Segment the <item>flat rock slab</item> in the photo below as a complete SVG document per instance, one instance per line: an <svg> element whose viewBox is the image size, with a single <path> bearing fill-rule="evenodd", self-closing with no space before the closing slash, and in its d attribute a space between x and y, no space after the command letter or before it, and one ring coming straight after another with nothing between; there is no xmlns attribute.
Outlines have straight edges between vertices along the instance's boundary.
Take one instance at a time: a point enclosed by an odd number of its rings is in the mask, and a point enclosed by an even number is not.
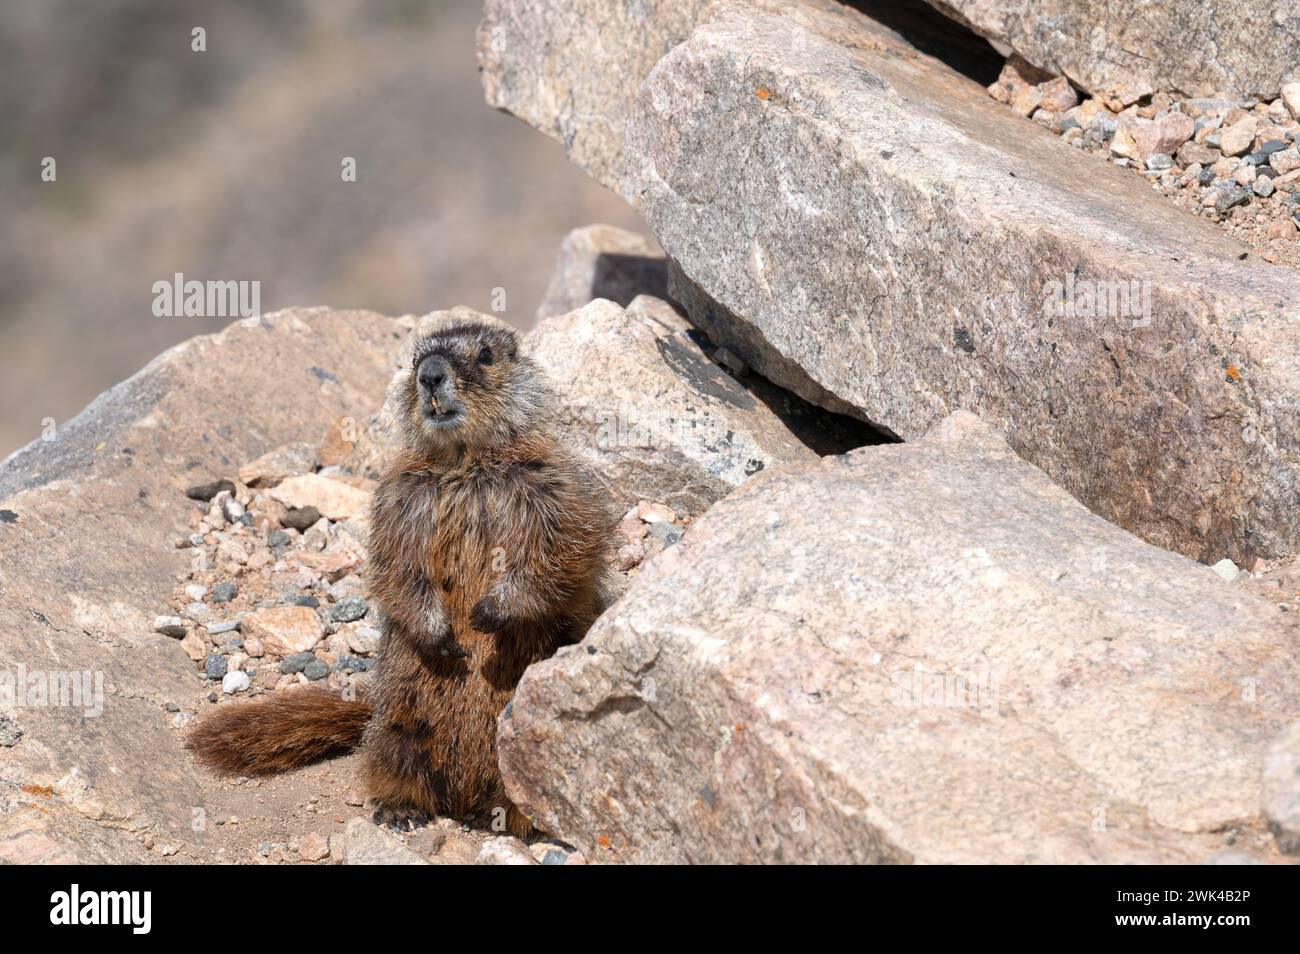
<svg viewBox="0 0 1300 954"><path fill-rule="evenodd" d="M1289 0L1131 0L1120 7L1100 0L930 0L933 6L1048 72L1068 77L1081 88L1098 94L1125 89L1150 92L1158 90L1208 96L1218 91L1241 97L1252 96L1272 98L1300 66L1296 53L1300 42L1300 8Z"/></svg>
<svg viewBox="0 0 1300 954"><path fill-rule="evenodd" d="M1246 257L1247 250L1143 188L1133 177L1081 154L992 101L983 89L858 13L821 0L792 3L689 0L612 6L596 0L489 0L479 39L487 99L561 140L572 159L637 205L681 276L706 294L689 306L693 322L759 372L812 401L854 413L913 440L955 409L973 410L1093 511L1161 546L1210 562L1229 556L1241 566L1300 547L1300 274Z"/></svg>
<svg viewBox="0 0 1300 954"><path fill-rule="evenodd" d="M27 699L10 706L0 683L0 713L7 728L0 750L0 860L137 861L151 857L136 841L143 832L179 845L198 837L192 827L197 811L212 808L216 781L198 769L181 748L167 703L186 708L202 685L179 640L153 632L153 620L191 556L174 544L188 533L186 513L198 504L186 498L185 488L233 475L239 464L293 440L315 440L340 418L369 416L382 395L402 331L394 320L372 313L305 309L284 311L237 323L216 335L197 337L169 350L58 429L52 441L36 441L0 465L0 621L0 678L27 675ZM47 686L44 705L31 695L37 682ZM60 704L50 704L51 675Z"/></svg>
<svg viewBox="0 0 1300 954"><path fill-rule="evenodd" d="M313 473L287 477L270 491L270 496L291 508L314 508L323 516L336 521L368 519L371 497L370 493L329 477Z"/></svg>
<svg viewBox="0 0 1300 954"><path fill-rule="evenodd" d="M1219 579L1209 568L1146 544L1090 513L971 415L961 412L916 443L871 448L763 472L712 508L675 546L653 559L581 643L528 670L499 726L501 762L508 790L545 831L579 847L591 861L720 862L1182 862L1203 860L1229 844L1263 859L1278 858L1260 810L1265 750L1300 705L1296 628L1277 607Z"/></svg>

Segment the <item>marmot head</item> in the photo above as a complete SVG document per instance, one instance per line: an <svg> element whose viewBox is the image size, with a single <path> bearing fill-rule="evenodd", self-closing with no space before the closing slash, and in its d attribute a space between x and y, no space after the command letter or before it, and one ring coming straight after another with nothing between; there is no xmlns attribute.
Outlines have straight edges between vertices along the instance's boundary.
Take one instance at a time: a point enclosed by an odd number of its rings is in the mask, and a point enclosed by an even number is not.
<svg viewBox="0 0 1300 954"><path fill-rule="evenodd" d="M482 449L507 443L525 431L536 427L549 416L550 394L533 362L519 353L519 338L513 330L474 322L460 322L421 338L414 343L412 363L400 386L403 430L408 446L421 455L442 450Z"/></svg>

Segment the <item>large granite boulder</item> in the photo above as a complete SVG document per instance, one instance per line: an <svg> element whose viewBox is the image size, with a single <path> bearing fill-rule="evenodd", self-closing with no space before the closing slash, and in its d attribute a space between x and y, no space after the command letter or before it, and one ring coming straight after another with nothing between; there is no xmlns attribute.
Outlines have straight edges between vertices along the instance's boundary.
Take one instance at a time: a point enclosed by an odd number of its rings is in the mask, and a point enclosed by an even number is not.
<svg viewBox="0 0 1300 954"><path fill-rule="evenodd" d="M637 205L680 275L670 292L711 339L771 380L822 406L853 413L910 440L956 409L971 410L1006 434L1012 446L1095 512L1152 542L1210 563L1228 556L1240 564L1300 549L1300 466L1291 450L1300 438L1300 275L1257 261L1238 244L1154 195L1132 176L1079 153L990 100L982 88L855 11L824 0L662 0L628 5L589 0L488 0L479 40L487 99L561 140L572 159Z"/></svg>
<svg viewBox="0 0 1300 954"><path fill-rule="evenodd" d="M1102 0L927 0L1007 51L1013 50L1041 69L1067 77L1086 91L1101 93L1122 89L1177 92L1207 96L1219 91L1237 96L1275 97L1284 81L1300 72L1296 51L1300 30L1300 8L1290 0L1131 0L1120 7Z"/></svg>
<svg viewBox="0 0 1300 954"><path fill-rule="evenodd" d="M960 412L915 443L877 447L765 471L713 507L676 546L655 557L581 643L528 670L500 724L501 763L509 791L544 830L578 846L594 861L718 862L1164 862L1201 860L1230 844L1259 858L1277 857L1261 811L1261 776L1267 746L1300 706L1300 660L1292 615L1223 581L1210 568L1148 545L1090 513L973 416Z"/></svg>

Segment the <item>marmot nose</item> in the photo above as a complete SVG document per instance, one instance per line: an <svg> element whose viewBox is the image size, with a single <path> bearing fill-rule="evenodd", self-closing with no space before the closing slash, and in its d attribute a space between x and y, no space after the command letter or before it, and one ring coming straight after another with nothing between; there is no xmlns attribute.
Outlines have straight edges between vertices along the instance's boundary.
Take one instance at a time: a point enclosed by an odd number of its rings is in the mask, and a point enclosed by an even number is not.
<svg viewBox="0 0 1300 954"><path fill-rule="evenodd" d="M435 355L431 355L423 360L420 365L417 376L420 385L426 390L432 393L439 389L448 378L450 370L445 358Z"/></svg>

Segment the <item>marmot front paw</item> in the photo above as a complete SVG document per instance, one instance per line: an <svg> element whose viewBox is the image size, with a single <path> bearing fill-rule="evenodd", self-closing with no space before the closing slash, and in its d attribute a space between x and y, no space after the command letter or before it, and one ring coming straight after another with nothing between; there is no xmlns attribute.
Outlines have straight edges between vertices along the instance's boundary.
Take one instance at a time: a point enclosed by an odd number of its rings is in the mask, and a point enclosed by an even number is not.
<svg viewBox="0 0 1300 954"><path fill-rule="evenodd" d="M478 601L472 609L470 616L470 623L475 629L488 633L497 633L509 623L509 618L497 597L492 594L488 594Z"/></svg>
<svg viewBox="0 0 1300 954"><path fill-rule="evenodd" d="M455 640L450 622L443 617L429 624L419 635L419 641L425 652L441 656L461 658L470 656L469 652Z"/></svg>

